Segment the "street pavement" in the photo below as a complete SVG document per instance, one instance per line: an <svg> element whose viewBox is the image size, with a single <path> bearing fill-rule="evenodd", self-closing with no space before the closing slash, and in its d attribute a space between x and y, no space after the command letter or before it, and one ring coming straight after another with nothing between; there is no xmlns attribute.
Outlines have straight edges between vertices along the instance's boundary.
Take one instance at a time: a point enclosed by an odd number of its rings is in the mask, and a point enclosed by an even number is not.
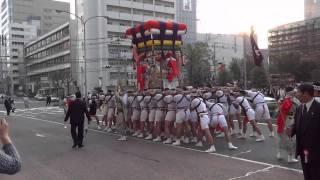
<svg viewBox="0 0 320 180"><path fill-rule="evenodd" d="M185 145L178 147L153 142L131 137L125 142L117 142L118 135L97 130L94 121L90 126L84 140L85 147L81 149L71 149L72 141L69 127L65 130L63 122L64 116L63 110L58 107L43 107L45 102L32 101L30 109L23 109L23 103L16 103L17 112L8 117L10 125L10 133L22 159L22 171L14 176L0 175L0 180L65 180L76 179L81 180L96 179L151 180L166 179L183 180L188 179L233 180L237 179L246 180L271 180L275 179L288 180L303 180L300 163L294 164L289 164L284 161L276 161L276 138L267 137L268 131L265 124L259 124L266 136L266 141L257 143L251 138L240 140L233 137L233 143L240 149L233 151L228 150L224 138L217 138L216 145L217 153L208 154L203 152L206 148L196 148L191 145ZM4 107L0 105L0 116L4 116Z"/></svg>

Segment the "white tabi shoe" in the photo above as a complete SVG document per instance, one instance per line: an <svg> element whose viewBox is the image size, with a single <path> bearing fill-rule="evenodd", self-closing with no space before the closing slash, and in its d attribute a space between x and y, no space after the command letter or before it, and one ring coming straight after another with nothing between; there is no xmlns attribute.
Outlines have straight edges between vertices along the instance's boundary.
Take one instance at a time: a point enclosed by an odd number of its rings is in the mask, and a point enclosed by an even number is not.
<svg viewBox="0 0 320 180"><path fill-rule="evenodd" d="M126 141L127 140L126 136L122 136L117 140L120 141Z"/></svg>
<svg viewBox="0 0 320 180"><path fill-rule="evenodd" d="M202 141L200 141L196 143L195 146L198 147L203 147L203 145Z"/></svg>
<svg viewBox="0 0 320 180"><path fill-rule="evenodd" d="M197 143L197 139L198 138L194 137L191 139L191 143Z"/></svg>
<svg viewBox="0 0 320 180"><path fill-rule="evenodd" d="M235 150L239 148L235 147L231 142L227 144L229 145L228 146L229 150Z"/></svg>
<svg viewBox="0 0 320 180"><path fill-rule="evenodd" d="M139 133L137 132L133 133L132 136L134 136L134 137L139 135Z"/></svg>
<svg viewBox="0 0 320 180"><path fill-rule="evenodd" d="M183 143L185 144L189 144L190 142L189 138L187 137L183 139Z"/></svg>
<svg viewBox="0 0 320 180"><path fill-rule="evenodd" d="M163 140L163 144L171 144L172 143L172 139L171 138L167 138L164 142Z"/></svg>
<svg viewBox="0 0 320 180"><path fill-rule="evenodd" d="M152 138L152 134L150 134L144 139L147 140L151 140Z"/></svg>
<svg viewBox="0 0 320 180"><path fill-rule="evenodd" d="M106 127L102 130L105 131L106 131L110 128Z"/></svg>
<svg viewBox="0 0 320 180"><path fill-rule="evenodd" d="M211 153L216 152L216 150L214 146L213 144L209 149L204 152Z"/></svg>
<svg viewBox="0 0 320 180"><path fill-rule="evenodd" d="M140 133L136 136L139 138L143 138L144 137L143 133Z"/></svg>
<svg viewBox="0 0 320 180"><path fill-rule="evenodd" d="M288 163L295 163L299 162L299 160L294 158L294 156L290 155L288 155Z"/></svg>
<svg viewBox="0 0 320 180"><path fill-rule="evenodd" d="M246 138L245 134L241 134L236 138L239 139L246 139Z"/></svg>
<svg viewBox="0 0 320 180"><path fill-rule="evenodd" d="M160 142L161 141L161 137L159 136L157 137L154 139L153 138L153 142Z"/></svg>
<svg viewBox="0 0 320 180"><path fill-rule="evenodd" d="M265 137L262 135L260 135L256 140L256 142L261 142L265 140Z"/></svg>
<svg viewBox="0 0 320 180"><path fill-rule="evenodd" d="M101 128L98 124L97 129L100 130L101 130Z"/></svg>
<svg viewBox="0 0 320 180"><path fill-rule="evenodd" d="M171 144L174 146L180 146L181 144L181 140L177 140L173 143Z"/></svg>

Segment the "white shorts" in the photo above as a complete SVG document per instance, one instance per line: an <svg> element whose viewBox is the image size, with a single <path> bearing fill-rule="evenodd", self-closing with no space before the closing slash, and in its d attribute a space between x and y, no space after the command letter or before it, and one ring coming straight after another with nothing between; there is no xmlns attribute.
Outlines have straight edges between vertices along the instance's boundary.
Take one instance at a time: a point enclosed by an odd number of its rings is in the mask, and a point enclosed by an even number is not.
<svg viewBox="0 0 320 180"><path fill-rule="evenodd" d="M209 116L207 115L200 115L200 126L202 130L209 129L210 121Z"/></svg>
<svg viewBox="0 0 320 180"><path fill-rule="evenodd" d="M162 122L163 121L165 116L165 112L162 110L156 110L155 117L155 121L158 122Z"/></svg>
<svg viewBox="0 0 320 180"><path fill-rule="evenodd" d="M115 112L115 108L108 108L107 119L111 119L114 118Z"/></svg>
<svg viewBox="0 0 320 180"><path fill-rule="evenodd" d="M132 121L139 121L140 117L140 113L141 113L139 109L134 108L133 111L131 118Z"/></svg>
<svg viewBox="0 0 320 180"><path fill-rule="evenodd" d="M198 122L198 116L196 111L191 111L190 116L190 120L191 122L196 123Z"/></svg>
<svg viewBox="0 0 320 180"><path fill-rule="evenodd" d="M168 111L165 117L165 121L169 121L174 122L176 117L176 111Z"/></svg>
<svg viewBox="0 0 320 180"><path fill-rule="evenodd" d="M157 110L153 109L149 111L148 121L150 122L154 122L155 118L156 111Z"/></svg>
<svg viewBox="0 0 320 180"><path fill-rule="evenodd" d="M267 104L260 104L262 105L257 105L255 109L255 118L257 121L260 120L267 120L271 119L269 111Z"/></svg>
<svg viewBox="0 0 320 180"><path fill-rule="evenodd" d="M180 109L178 109L176 113L176 123L180 123L187 122L190 118L190 110Z"/></svg>
<svg viewBox="0 0 320 180"><path fill-rule="evenodd" d="M228 126L224 115L213 115L210 122L210 127L216 128L218 124L221 128L227 128Z"/></svg>
<svg viewBox="0 0 320 180"><path fill-rule="evenodd" d="M255 111L252 109L248 109L246 112L247 117L249 121L254 121L255 119Z"/></svg>
<svg viewBox="0 0 320 180"><path fill-rule="evenodd" d="M140 120L142 122L143 122L147 121L148 117L148 109L144 109L141 111Z"/></svg>

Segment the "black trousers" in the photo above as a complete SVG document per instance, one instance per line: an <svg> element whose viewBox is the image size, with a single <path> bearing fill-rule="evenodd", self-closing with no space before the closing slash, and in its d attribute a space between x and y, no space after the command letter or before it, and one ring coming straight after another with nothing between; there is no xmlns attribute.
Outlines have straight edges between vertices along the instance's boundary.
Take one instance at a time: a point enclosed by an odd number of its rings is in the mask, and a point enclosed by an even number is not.
<svg viewBox="0 0 320 180"><path fill-rule="evenodd" d="M314 165L316 164L304 163L303 157L302 159L301 157L301 161L304 177L305 180L319 180L320 178L320 165L318 164Z"/></svg>
<svg viewBox="0 0 320 180"><path fill-rule="evenodd" d="M11 108L7 108L6 106L7 116L11 115L10 114L11 110Z"/></svg>
<svg viewBox="0 0 320 180"><path fill-rule="evenodd" d="M75 145L82 145L83 141L84 127L84 123L72 123L71 126L71 133L74 144Z"/></svg>

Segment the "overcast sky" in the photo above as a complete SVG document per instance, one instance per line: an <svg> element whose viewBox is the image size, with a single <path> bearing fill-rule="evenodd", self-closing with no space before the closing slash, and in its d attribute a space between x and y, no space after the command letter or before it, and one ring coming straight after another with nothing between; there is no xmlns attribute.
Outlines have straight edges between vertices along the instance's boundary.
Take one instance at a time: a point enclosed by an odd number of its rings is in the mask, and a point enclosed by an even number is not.
<svg viewBox="0 0 320 180"><path fill-rule="evenodd" d="M259 46L260 45L262 49L267 47L268 30L276 26L283 24L300 20L303 20L304 10L304 0L198 0L198 10L197 14L198 24L198 32L207 33L229 33L249 32L251 24L254 26L258 35ZM59 0L68 2L70 0ZM70 1L74 3L74 0Z"/></svg>

